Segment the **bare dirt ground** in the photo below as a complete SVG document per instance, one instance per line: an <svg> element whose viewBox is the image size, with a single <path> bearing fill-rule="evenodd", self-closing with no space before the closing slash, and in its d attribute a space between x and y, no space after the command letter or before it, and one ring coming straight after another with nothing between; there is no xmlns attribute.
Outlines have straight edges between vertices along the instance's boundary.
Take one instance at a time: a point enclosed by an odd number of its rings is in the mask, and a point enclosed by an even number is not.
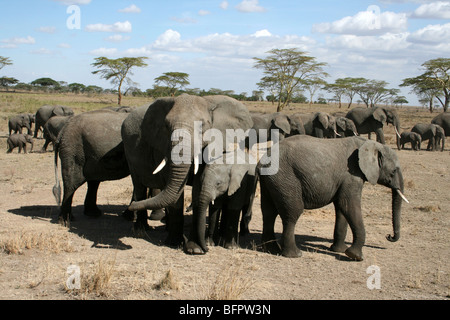
<svg viewBox="0 0 450 320"><path fill-rule="evenodd" d="M251 235L241 240L241 249L227 250L221 247L212 247L205 256L188 256L180 249L164 246L165 226L162 222L150 222L155 229L144 236L133 232L132 224L120 217L130 200L132 187L130 178L100 184L98 203L104 212L102 218L94 219L83 216L83 204L86 187L79 188L74 198L74 221L70 230L57 223L58 208L52 194L54 182L53 152L24 154L6 154L6 128L2 126L0 135L0 175L0 299L27 300L118 299L185 300L225 299L260 300L310 300L314 299L381 300L393 299L441 300L450 298L450 204L449 197L450 151L436 152L403 150L398 153L402 165L406 188L405 193L411 204L403 203L401 239L396 243L389 243L384 236L392 233L391 216L391 191L381 186L365 185L362 202L367 238L362 262L351 261L344 255L331 252L328 248L332 242L334 222L334 210L332 206L306 212L300 217L296 230L296 240L303 253L301 258L291 259L261 252L260 239L262 224L259 195L255 201L253 218L250 225ZM71 290L67 286L68 268L73 265L79 267L81 289ZM372 265L379 268L379 289L370 270ZM185 224L187 233L192 216L186 213ZM35 150L39 150L43 143L41 139L36 142ZM281 224L278 218L276 231L281 235ZM416 118L423 113L428 123L430 115L423 111ZM394 136L392 129L388 128L388 135ZM350 231L347 241L352 242ZM191 202L188 195L185 203Z"/></svg>

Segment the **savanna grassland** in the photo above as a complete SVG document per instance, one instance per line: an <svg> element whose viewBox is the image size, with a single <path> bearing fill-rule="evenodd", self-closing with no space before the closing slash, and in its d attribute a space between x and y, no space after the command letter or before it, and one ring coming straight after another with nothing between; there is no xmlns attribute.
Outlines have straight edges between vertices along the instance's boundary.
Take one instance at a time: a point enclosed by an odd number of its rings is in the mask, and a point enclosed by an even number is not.
<svg viewBox="0 0 450 320"><path fill-rule="evenodd" d="M205 256L188 256L179 248L171 248L164 245L166 234L163 222L151 221L153 230L145 234L136 234L131 223L122 219L121 212L128 206L133 186L130 178L102 183L99 188L98 203L104 212L102 218L94 219L83 216L83 205L86 186L81 187L76 193L73 201L75 219L70 230L57 223L58 208L52 194L52 188L55 182L52 152L38 153L44 141L37 139L34 152L29 154L6 154L7 120L13 113L34 112L44 104L60 104L70 106L78 113L114 105L116 96L97 95L14 93L0 93L0 299L26 300L118 299L185 300L309 300L313 299L382 300L392 299L441 300L450 298L450 203L449 198L450 150L448 144L443 152L411 151L409 144L406 149L398 152L405 180L405 194L411 203L403 203L401 239L396 243L386 241L385 236L391 233L391 191L381 186L364 185L362 202L366 233L366 244L363 250L365 259L361 262L350 261L346 256L327 250L332 242L334 222L334 210L332 206L306 211L299 219L296 229L296 240L303 253L301 258L294 260L261 252L260 240L262 225L259 193L255 201L249 236L241 240L241 249L227 250L221 247L212 247ZM409 130L416 122L428 122L436 115L422 108L402 107L398 109L402 130ZM347 112L346 105L340 109L335 105L293 105L285 109L285 113L323 111L330 112ZM79 267L81 289L70 290L68 268L73 265ZM266 102L245 102L250 111L275 112L276 107ZM370 266L377 266L380 273L380 287L369 289L371 282ZM138 106L151 103L151 99L124 97L123 105ZM385 130L388 144L395 149L395 133L390 125ZM186 234L189 229L192 213L185 213ZM281 220L276 221L277 236L281 235ZM184 203L190 204L189 186ZM351 243L351 231L347 240Z"/></svg>

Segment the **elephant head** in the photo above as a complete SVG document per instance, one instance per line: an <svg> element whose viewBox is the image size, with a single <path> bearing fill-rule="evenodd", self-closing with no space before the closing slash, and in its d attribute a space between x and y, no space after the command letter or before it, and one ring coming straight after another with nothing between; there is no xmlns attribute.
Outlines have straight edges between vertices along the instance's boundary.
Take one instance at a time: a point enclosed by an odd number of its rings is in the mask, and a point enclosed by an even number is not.
<svg viewBox="0 0 450 320"><path fill-rule="evenodd" d="M291 131L291 127L288 116L284 114L280 113L273 114L273 118L271 122L271 126L269 129L268 135L269 135L268 139L271 140L270 131L272 129L278 129L279 131L279 139L281 140L286 137L290 135Z"/></svg>
<svg viewBox="0 0 450 320"><path fill-rule="evenodd" d="M336 117L336 130L338 134L342 137L353 136L358 136L358 133L355 125L353 121L345 117Z"/></svg>
<svg viewBox="0 0 450 320"><path fill-rule="evenodd" d="M298 135L303 135L305 134L305 130L302 118L297 114L293 114L288 117L289 122L290 126L290 132L289 136Z"/></svg>
<svg viewBox="0 0 450 320"><path fill-rule="evenodd" d="M386 237L389 241L394 242L398 240L400 236L400 221L402 200L408 202L408 201L403 194L404 190L404 185L402 173L397 155L391 148L371 140L366 140L358 150L359 166L367 181L373 185L378 184L391 188L392 192L392 219L394 234L393 236L389 235Z"/></svg>
<svg viewBox="0 0 450 320"><path fill-rule="evenodd" d="M373 114L373 118L383 124L392 124L396 133L396 143L399 151L400 149L401 151L400 140L401 137L399 132L400 130L400 119L397 113L394 109L381 107L376 107L374 110Z"/></svg>
<svg viewBox="0 0 450 320"><path fill-rule="evenodd" d="M314 132L314 136L321 138L325 137L330 136L334 138L339 135L336 130L336 118L333 116L327 113L321 112L319 112L315 114L313 121Z"/></svg>
<svg viewBox="0 0 450 320"><path fill-rule="evenodd" d="M240 129L244 132L252 127L253 123L247 108L241 103L234 99L224 96L213 96L201 97L184 94L178 97L160 99L155 102L157 108L149 108L155 112L161 109L167 109L168 113L154 114L148 116L155 116L154 127L144 129L149 131L146 133L154 136L151 140L156 140L154 148L158 150L164 159L155 171L155 173L161 170L164 166L168 166L169 173L165 188L156 196L146 200L134 202L130 205L129 210L136 211L147 209L153 210L168 207L176 203L182 193L192 168L196 174L202 152L208 141L204 137L206 133L211 131L220 132L223 138L223 148L225 149L226 143L231 138L226 136L231 134L229 129Z"/></svg>

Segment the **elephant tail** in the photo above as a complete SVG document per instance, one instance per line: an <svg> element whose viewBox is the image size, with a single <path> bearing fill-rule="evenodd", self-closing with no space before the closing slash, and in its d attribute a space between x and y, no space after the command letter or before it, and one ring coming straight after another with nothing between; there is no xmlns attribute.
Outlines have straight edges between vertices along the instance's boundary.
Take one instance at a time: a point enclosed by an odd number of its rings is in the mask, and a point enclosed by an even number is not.
<svg viewBox="0 0 450 320"><path fill-rule="evenodd" d="M59 144L56 142L55 141L54 148L55 148L54 153L54 159L55 179L55 184L53 187L53 194L56 200L57 205L60 206L61 204L61 188L58 176L58 162L59 148Z"/></svg>

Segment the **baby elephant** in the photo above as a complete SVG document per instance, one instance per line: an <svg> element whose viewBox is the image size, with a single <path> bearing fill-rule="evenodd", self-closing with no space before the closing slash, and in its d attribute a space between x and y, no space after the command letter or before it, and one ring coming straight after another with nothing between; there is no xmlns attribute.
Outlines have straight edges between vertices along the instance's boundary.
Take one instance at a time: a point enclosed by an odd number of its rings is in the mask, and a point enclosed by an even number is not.
<svg viewBox="0 0 450 320"><path fill-rule="evenodd" d="M270 158L275 159L278 152L278 169L266 170L268 152L260 161L257 167L261 190L261 206L263 217L262 243L268 252L280 253L280 248L275 238L274 225L277 215L280 215L283 225L281 248L281 254L287 257L297 257L302 255L295 242L295 225L304 209L317 209L332 203L334 204L336 217L333 243L330 249L335 252L343 252L352 259L359 261L363 260L362 248L365 242L365 232L361 204L361 198L364 182L386 186L392 190L392 217L394 236L388 235L387 240L394 242L400 238L400 220L402 200L406 200L403 194L404 183L399 161L395 152L390 148L377 142L359 137L351 137L340 139L322 139L306 136L293 136L285 139L270 149ZM349 248L345 243L348 224L353 234L353 243Z"/></svg>
<svg viewBox="0 0 450 320"><path fill-rule="evenodd" d="M400 140L401 148L403 150L406 143L411 143L412 149L413 150L417 151L421 149L421 145L422 139L420 135L418 133L405 131L406 132L402 132Z"/></svg>
<svg viewBox="0 0 450 320"><path fill-rule="evenodd" d="M11 134L7 140L7 142L8 148L7 153L12 153L13 150L17 147L19 148L19 152L20 154L23 148L25 155L27 152L27 143L31 143L31 148L30 152L34 151L33 150L34 140L32 136L27 134Z"/></svg>

